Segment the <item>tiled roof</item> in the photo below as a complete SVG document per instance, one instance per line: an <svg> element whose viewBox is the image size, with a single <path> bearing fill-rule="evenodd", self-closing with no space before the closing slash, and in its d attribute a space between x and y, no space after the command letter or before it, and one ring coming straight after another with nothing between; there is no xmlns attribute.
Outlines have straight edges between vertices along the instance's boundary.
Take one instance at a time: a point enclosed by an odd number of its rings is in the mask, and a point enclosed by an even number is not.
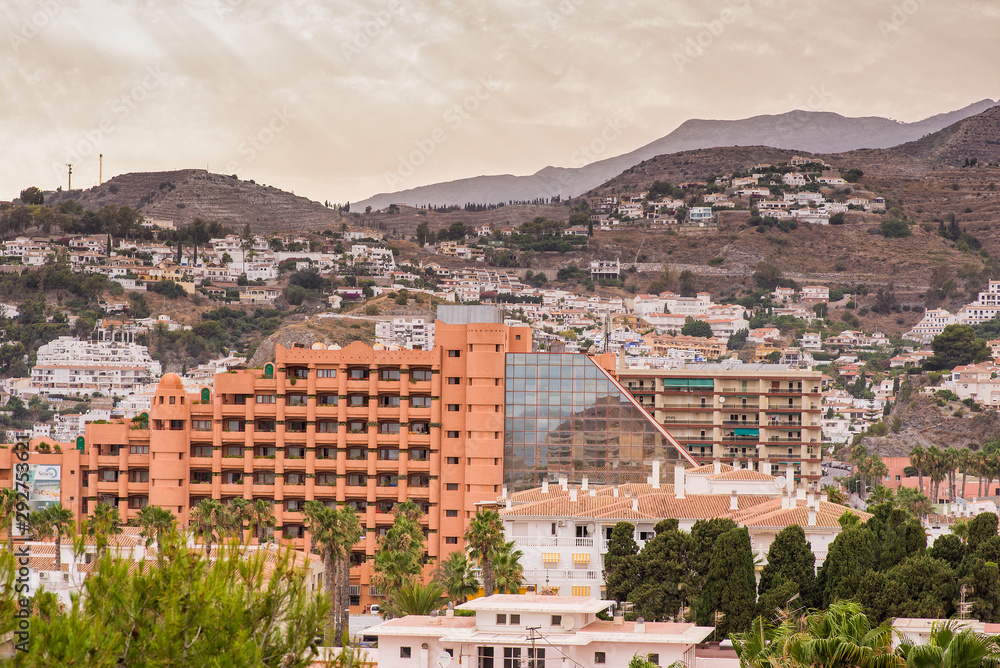
<svg viewBox="0 0 1000 668"><path fill-rule="evenodd" d="M708 464L696 468L688 469L687 474L691 475L714 474L714 464ZM733 466L726 464L720 464L720 472L723 473L728 472L733 470Z"/></svg>
<svg viewBox="0 0 1000 668"><path fill-rule="evenodd" d="M709 479L715 481L773 481L775 477L770 475L750 469L737 469L709 476Z"/></svg>

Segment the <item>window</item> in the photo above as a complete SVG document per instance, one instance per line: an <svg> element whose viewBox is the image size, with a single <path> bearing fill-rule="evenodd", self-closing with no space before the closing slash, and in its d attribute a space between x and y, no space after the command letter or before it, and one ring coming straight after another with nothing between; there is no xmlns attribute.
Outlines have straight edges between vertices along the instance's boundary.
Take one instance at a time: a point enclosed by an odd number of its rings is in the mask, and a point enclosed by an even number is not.
<svg viewBox="0 0 1000 668"><path fill-rule="evenodd" d="M409 475L408 485L412 487L423 487L421 488L429 487L429 476L423 475Z"/></svg>
<svg viewBox="0 0 1000 668"><path fill-rule="evenodd" d="M529 648L527 649L529 660L527 668L545 668L545 648Z"/></svg>
<svg viewBox="0 0 1000 668"><path fill-rule="evenodd" d="M450 358L457 358L461 356L461 351L459 350L448 350L446 355Z"/></svg>
<svg viewBox="0 0 1000 668"><path fill-rule="evenodd" d="M448 404L447 407L447 411L452 412L457 412L461 409L459 404Z"/></svg>
<svg viewBox="0 0 1000 668"><path fill-rule="evenodd" d="M129 498L129 507L132 509L140 509L148 505L148 496L135 496Z"/></svg>
<svg viewBox="0 0 1000 668"><path fill-rule="evenodd" d="M131 470L129 473L129 482L145 483L149 481L149 471L145 469L139 470Z"/></svg>
<svg viewBox="0 0 1000 668"><path fill-rule="evenodd" d="M336 474L321 474L317 473L315 479L315 485L336 485L337 478Z"/></svg>
<svg viewBox="0 0 1000 668"><path fill-rule="evenodd" d="M496 614L496 624L499 625L505 625L507 622L507 618L506 614L500 613L501 614Z"/></svg>
<svg viewBox="0 0 1000 668"><path fill-rule="evenodd" d="M448 377L447 382L448 385L459 385L461 381L462 380L458 377Z"/></svg>
<svg viewBox="0 0 1000 668"><path fill-rule="evenodd" d="M212 420L192 420L192 429L195 431L212 431Z"/></svg>
<svg viewBox="0 0 1000 668"><path fill-rule="evenodd" d="M349 447L347 453L347 460L367 460L367 448L361 447Z"/></svg>
<svg viewBox="0 0 1000 668"><path fill-rule="evenodd" d="M410 461L418 462L427 461L429 456L429 452L427 449L418 448L414 449L409 449L409 457Z"/></svg>
<svg viewBox="0 0 1000 668"><path fill-rule="evenodd" d="M478 664L477 668L494 668L494 648L491 646L477 646L477 652Z"/></svg>
<svg viewBox="0 0 1000 668"><path fill-rule="evenodd" d="M202 457L211 458L213 454L212 450L213 450L212 446L206 445L196 445L192 446L190 456L193 457Z"/></svg>
<svg viewBox="0 0 1000 668"><path fill-rule="evenodd" d="M227 471L222 474L222 484L243 484L243 472L235 471Z"/></svg>
<svg viewBox="0 0 1000 668"><path fill-rule="evenodd" d="M386 448L378 448L378 459L388 461L398 461L400 456L400 451L396 448Z"/></svg>
<svg viewBox="0 0 1000 668"><path fill-rule="evenodd" d="M605 652L599 651L595 652L594 659L595 664L606 664L606 656Z"/></svg>
<svg viewBox="0 0 1000 668"><path fill-rule="evenodd" d="M447 438L459 438L459 431L455 430L451 430L447 431Z"/></svg>
<svg viewBox="0 0 1000 668"><path fill-rule="evenodd" d="M321 394L317 396L317 406L338 406L338 395L332 394Z"/></svg>
<svg viewBox="0 0 1000 668"><path fill-rule="evenodd" d="M503 664L504 668L521 668L520 656L521 656L521 647L504 647L504 657Z"/></svg>
<svg viewBox="0 0 1000 668"><path fill-rule="evenodd" d="M396 506L396 502L389 500L382 500L377 502L376 507L376 512L380 514L391 514Z"/></svg>
<svg viewBox="0 0 1000 668"><path fill-rule="evenodd" d="M293 525L284 527L284 537L289 539L302 538L304 537L304 528L301 526L297 526Z"/></svg>
<svg viewBox="0 0 1000 668"><path fill-rule="evenodd" d="M333 421L318 421L316 424L316 433L336 433L338 430L338 426L337 422Z"/></svg>
<svg viewBox="0 0 1000 668"><path fill-rule="evenodd" d="M450 465L456 465L460 464L459 457L447 457L446 459L446 463Z"/></svg>
<svg viewBox="0 0 1000 668"><path fill-rule="evenodd" d="M286 421L286 431L289 432L299 432L297 433L306 432L307 424L305 420L293 420L289 421Z"/></svg>
<svg viewBox="0 0 1000 668"><path fill-rule="evenodd" d="M377 485L380 487L397 487L398 485L399 476L394 474L379 474L377 477Z"/></svg>
<svg viewBox="0 0 1000 668"><path fill-rule="evenodd" d="M356 511L361 512L365 511L367 507L367 500L347 500L346 505Z"/></svg>
<svg viewBox="0 0 1000 668"><path fill-rule="evenodd" d="M255 472L253 482L258 485L275 485L275 473L268 471L262 471L260 472Z"/></svg>
<svg viewBox="0 0 1000 668"><path fill-rule="evenodd" d="M286 396L286 405L291 406L307 406L307 395L303 394L290 394Z"/></svg>
<svg viewBox="0 0 1000 668"><path fill-rule="evenodd" d="M255 430L259 432L274 432L276 429L276 422L272 420L258 420L255 426Z"/></svg>
<svg viewBox="0 0 1000 668"><path fill-rule="evenodd" d="M379 374L379 380L384 381L400 381L400 369L380 369Z"/></svg>
<svg viewBox="0 0 1000 668"><path fill-rule="evenodd" d="M410 397L410 401L411 407L416 408L429 408L431 405L431 397L422 395L416 395Z"/></svg>
<svg viewBox="0 0 1000 668"><path fill-rule="evenodd" d="M430 428L429 423L423 422L414 422L410 424L409 432L413 434L428 435L430 434Z"/></svg>
<svg viewBox="0 0 1000 668"><path fill-rule="evenodd" d="M354 368L348 370L348 379L352 381L368 380L369 376L369 370L364 368Z"/></svg>
<svg viewBox="0 0 1000 668"><path fill-rule="evenodd" d="M273 446L258 446L255 450L255 458L276 458L276 448Z"/></svg>
<svg viewBox="0 0 1000 668"><path fill-rule="evenodd" d="M379 433L384 434L400 434L400 424L397 422L383 422L379 424Z"/></svg>
<svg viewBox="0 0 1000 668"><path fill-rule="evenodd" d="M276 395L256 395L256 404L272 404L276 403Z"/></svg>
<svg viewBox="0 0 1000 668"><path fill-rule="evenodd" d="M306 451L305 447L297 446L291 446L286 448L286 458L291 459L304 459L305 457Z"/></svg>
<svg viewBox="0 0 1000 668"><path fill-rule="evenodd" d="M514 625L520 623L520 615L518 614L511 614L510 617L510 624Z"/></svg>
<svg viewBox="0 0 1000 668"><path fill-rule="evenodd" d="M176 402L176 397L172 396L170 396L169 399L169 403L170 405L174 405Z"/></svg>
<svg viewBox="0 0 1000 668"><path fill-rule="evenodd" d="M400 658L411 658L412 653L411 651L411 647L405 646L400 646Z"/></svg>
<svg viewBox="0 0 1000 668"><path fill-rule="evenodd" d="M445 516L448 517L458 517L458 510L455 510L449 509L445 511Z"/></svg>
<svg viewBox="0 0 1000 668"><path fill-rule="evenodd" d="M378 406L392 408L400 406L400 397L396 395L380 395L378 401Z"/></svg>
<svg viewBox="0 0 1000 668"><path fill-rule="evenodd" d="M456 537L448 536L450 537L445 537L445 543L448 544L457 544L458 542L458 538Z"/></svg>
<svg viewBox="0 0 1000 668"><path fill-rule="evenodd" d="M244 421L242 420L224 420L224 431L231 432L241 432L245 430Z"/></svg>
<svg viewBox="0 0 1000 668"><path fill-rule="evenodd" d="M367 486L367 476L363 474L349 474L347 477L347 486Z"/></svg>
<svg viewBox="0 0 1000 668"><path fill-rule="evenodd" d="M367 407L369 399L367 395L348 395L348 406L355 407Z"/></svg>
<svg viewBox="0 0 1000 668"><path fill-rule="evenodd" d="M290 499L286 501L286 510L289 512L301 512L304 507L305 501L301 499Z"/></svg>
<svg viewBox="0 0 1000 668"><path fill-rule="evenodd" d="M306 480L306 474L302 473L286 473L284 477L286 485L304 485Z"/></svg>
<svg viewBox="0 0 1000 668"><path fill-rule="evenodd" d="M337 369L317 369L317 378L335 378L337 374Z"/></svg>
<svg viewBox="0 0 1000 668"><path fill-rule="evenodd" d="M411 377L414 381L423 382L431 380L432 372L430 369L412 369L411 372Z"/></svg>
<svg viewBox="0 0 1000 668"><path fill-rule="evenodd" d="M554 626L561 626L562 622L562 616L560 615L552 615L551 618L551 625Z"/></svg>
<svg viewBox="0 0 1000 668"><path fill-rule="evenodd" d="M365 421L355 420L347 422L348 431L351 433L361 433L367 431L367 424Z"/></svg>
<svg viewBox="0 0 1000 668"><path fill-rule="evenodd" d="M659 665L659 655L655 653L651 653L647 655L647 660L651 663L655 665Z"/></svg>
<svg viewBox="0 0 1000 668"><path fill-rule="evenodd" d="M337 459L337 448L316 448L316 459Z"/></svg>
<svg viewBox="0 0 1000 668"><path fill-rule="evenodd" d="M223 456L229 458L239 457L239 458L243 457L244 451L243 446L239 446L229 445L224 448Z"/></svg>
<svg viewBox="0 0 1000 668"><path fill-rule="evenodd" d="M458 487L459 487L457 483L446 483L446 490L449 491L458 491Z"/></svg>
<svg viewBox="0 0 1000 668"><path fill-rule="evenodd" d="M130 454L149 454L149 445L130 445L129 450Z"/></svg>

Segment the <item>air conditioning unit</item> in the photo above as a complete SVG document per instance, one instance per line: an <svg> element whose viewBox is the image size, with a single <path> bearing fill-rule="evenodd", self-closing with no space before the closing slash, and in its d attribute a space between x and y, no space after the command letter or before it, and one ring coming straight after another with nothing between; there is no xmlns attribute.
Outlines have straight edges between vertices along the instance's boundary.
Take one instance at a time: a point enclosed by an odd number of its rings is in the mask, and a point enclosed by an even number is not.
<svg viewBox="0 0 1000 668"><path fill-rule="evenodd" d="M535 585L527 585L526 588L526 592L533 593L537 590L536 589Z"/></svg>
<svg viewBox="0 0 1000 668"><path fill-rule="evenodd" d="M557 522L557 526L560 527L565 527L565 521L561 520Z"/></svg>

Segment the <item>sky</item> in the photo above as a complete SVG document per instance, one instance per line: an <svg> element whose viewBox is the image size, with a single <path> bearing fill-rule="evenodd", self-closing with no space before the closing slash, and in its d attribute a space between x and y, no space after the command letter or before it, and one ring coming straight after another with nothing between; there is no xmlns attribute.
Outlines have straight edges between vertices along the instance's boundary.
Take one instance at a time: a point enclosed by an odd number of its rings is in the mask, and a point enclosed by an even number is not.
<svg viewBox="0 0 1000 668"><path fill-rule="evenodd" d="M357 201L371 195L482 174L530 174L546 166L578 166L580 151L604 133L604 154L586 153L590 160L624 153L665 135L689 118L731 119L803 109L913 121L999 95L1000 3L990 0L281 0L7 0L0 4L0 201L33 184L45 190L67 185L67 163L73 163L73 188L96 186L103 153L103 180L127 172L203 168L278 187L323 202Z"/></svg>

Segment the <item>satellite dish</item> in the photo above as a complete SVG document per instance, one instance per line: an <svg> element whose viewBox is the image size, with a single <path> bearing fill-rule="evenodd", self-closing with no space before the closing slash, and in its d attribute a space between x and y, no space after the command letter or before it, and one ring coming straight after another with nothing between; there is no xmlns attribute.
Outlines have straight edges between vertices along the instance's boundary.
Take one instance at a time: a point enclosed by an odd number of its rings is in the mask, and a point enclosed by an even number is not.
<svg viewBox="0 0 1000 668"><path fill-rule="evenodd" d="M726 400L726 397L722 396L719 397L719 402L720 404L724 404Z"/></svg>
<svg viewBox="0 0 1000 668"><path fill-rule="evenodd" d="M575 622L574 618L571 616L565 616L562 621L562 626L563 630L569 632L574 628Z"/></svg>
<svg viewBox="0 0 1000 668"><path fill-rule="evenodd" d="M777 476L774 481L775 486L779 489L784 488L786 483L786 478L783 476Z"/></svg>
<svg viewBox="0 0 1000 668"><path fill-rule="evenodd" d="M448 668L453 658L449 652L445 651L441 651L438 657L437 663L440 668Z"/></svg>

